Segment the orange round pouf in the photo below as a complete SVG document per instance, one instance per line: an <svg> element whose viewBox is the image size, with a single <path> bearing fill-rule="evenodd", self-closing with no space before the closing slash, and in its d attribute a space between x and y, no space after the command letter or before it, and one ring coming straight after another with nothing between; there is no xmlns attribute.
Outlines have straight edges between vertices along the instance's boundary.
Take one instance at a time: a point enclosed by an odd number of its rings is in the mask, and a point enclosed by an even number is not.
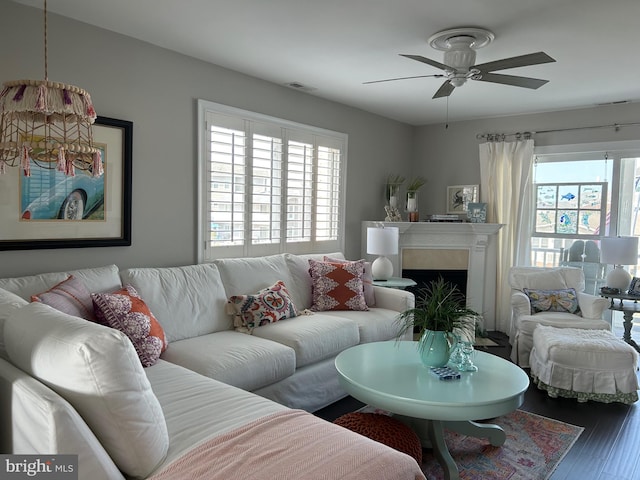
<svg viewBox="0 0 640 480"><path fill-rule="evenodd" d="M414 458L420 466L422 462L422 447L419 439L416 433L409 427L400 421L389 416L381 414L371 413L352 412L344 415L336 419L334 423L393 448Z"/></svg>

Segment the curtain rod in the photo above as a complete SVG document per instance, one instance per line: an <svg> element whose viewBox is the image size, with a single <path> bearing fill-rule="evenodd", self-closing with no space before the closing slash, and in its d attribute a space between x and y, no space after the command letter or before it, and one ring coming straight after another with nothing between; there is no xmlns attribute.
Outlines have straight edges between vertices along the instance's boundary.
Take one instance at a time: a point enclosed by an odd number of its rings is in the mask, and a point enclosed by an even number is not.
<svg viewBox="0 0 640 480"><path fill-rule="evenodd" d="M605 125L578 127L533 131L529 131L510 133L499 133L479 134L475 135L478 140L486 139L488 141L504 141L508 137L512 136L519 140L522 139L530 139L533 135L538 134L581 130L607 128L613 128L617 133L622 127L639 126L640 122L633 122L631 123L618 123Z"/></svg>

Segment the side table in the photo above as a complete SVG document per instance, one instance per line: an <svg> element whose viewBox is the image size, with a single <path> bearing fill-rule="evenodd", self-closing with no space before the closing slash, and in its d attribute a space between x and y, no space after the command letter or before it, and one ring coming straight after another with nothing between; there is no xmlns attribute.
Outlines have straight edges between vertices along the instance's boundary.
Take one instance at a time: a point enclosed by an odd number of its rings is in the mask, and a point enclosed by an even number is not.
<svg viewBox="0 0 640 480"><path fill-rule="evenodd" d="M610 300L609 310L622 311L624 320L623 324L624 328L624 333L623 337L624 341L631 345L640 353L640 348L636 342L631 337L631 331L633 324L633 313L640 313L640 304L638 304L638 300L640 300L640 296L624 294L623 293L617 294L600 293L601 296Z"/></svg>
<svg viewBox="0 0 640 480"><path fill-rule="evenodd" d="M413 280L408 278L392 277L387 280L373 280L372 284L376 286L391 288L399 289L403 289L417 285L417 283Z"/></svg>

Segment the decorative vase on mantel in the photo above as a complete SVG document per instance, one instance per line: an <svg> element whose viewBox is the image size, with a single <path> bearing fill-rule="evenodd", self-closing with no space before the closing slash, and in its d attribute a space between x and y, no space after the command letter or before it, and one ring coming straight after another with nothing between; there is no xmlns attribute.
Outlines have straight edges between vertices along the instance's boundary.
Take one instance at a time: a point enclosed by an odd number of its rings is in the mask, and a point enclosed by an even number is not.
<svg viewBox="0 0 640 480"><path fill-rule="evenodd" d="M406 211L408 212L409 222L419 222L418 195L418 190L427 182L422 176L417 176L412 179L409 183L407 187L407 194Z"/></svg>
<svg viewBox="0 0 640 480"><path fill-rule="evenodd" d="M408 212L408 216L409 222L419 222L418 199L418 191L407 191L406 211Z"/></svg>
<svg viewBox="0 0 640 480"><path fill-rule="evenodd" d="M387 203L390 207L395 208L399 208L400 193L400 189L401 183L388 183L386 186L387 191L386 192L386 197Z"/></svg>

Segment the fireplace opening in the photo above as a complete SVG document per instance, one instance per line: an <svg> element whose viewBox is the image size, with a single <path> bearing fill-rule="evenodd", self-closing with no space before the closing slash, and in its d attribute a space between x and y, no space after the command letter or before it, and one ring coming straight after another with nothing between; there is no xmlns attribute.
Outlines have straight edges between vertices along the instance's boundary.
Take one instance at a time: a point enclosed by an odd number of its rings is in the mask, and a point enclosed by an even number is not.
<svg viewBox="0 0 640 480"><path fill-rule="evenodd" d="M420 291L430 284L431 282L436 280L440 277L457 287L463 298L466 298L467 284L467 270L438 270L416 269L402 269L402 276L405 278L409 278L415 281L416 285L412 287L408 287L406 290L411 291L417 297Z"/></svg>

